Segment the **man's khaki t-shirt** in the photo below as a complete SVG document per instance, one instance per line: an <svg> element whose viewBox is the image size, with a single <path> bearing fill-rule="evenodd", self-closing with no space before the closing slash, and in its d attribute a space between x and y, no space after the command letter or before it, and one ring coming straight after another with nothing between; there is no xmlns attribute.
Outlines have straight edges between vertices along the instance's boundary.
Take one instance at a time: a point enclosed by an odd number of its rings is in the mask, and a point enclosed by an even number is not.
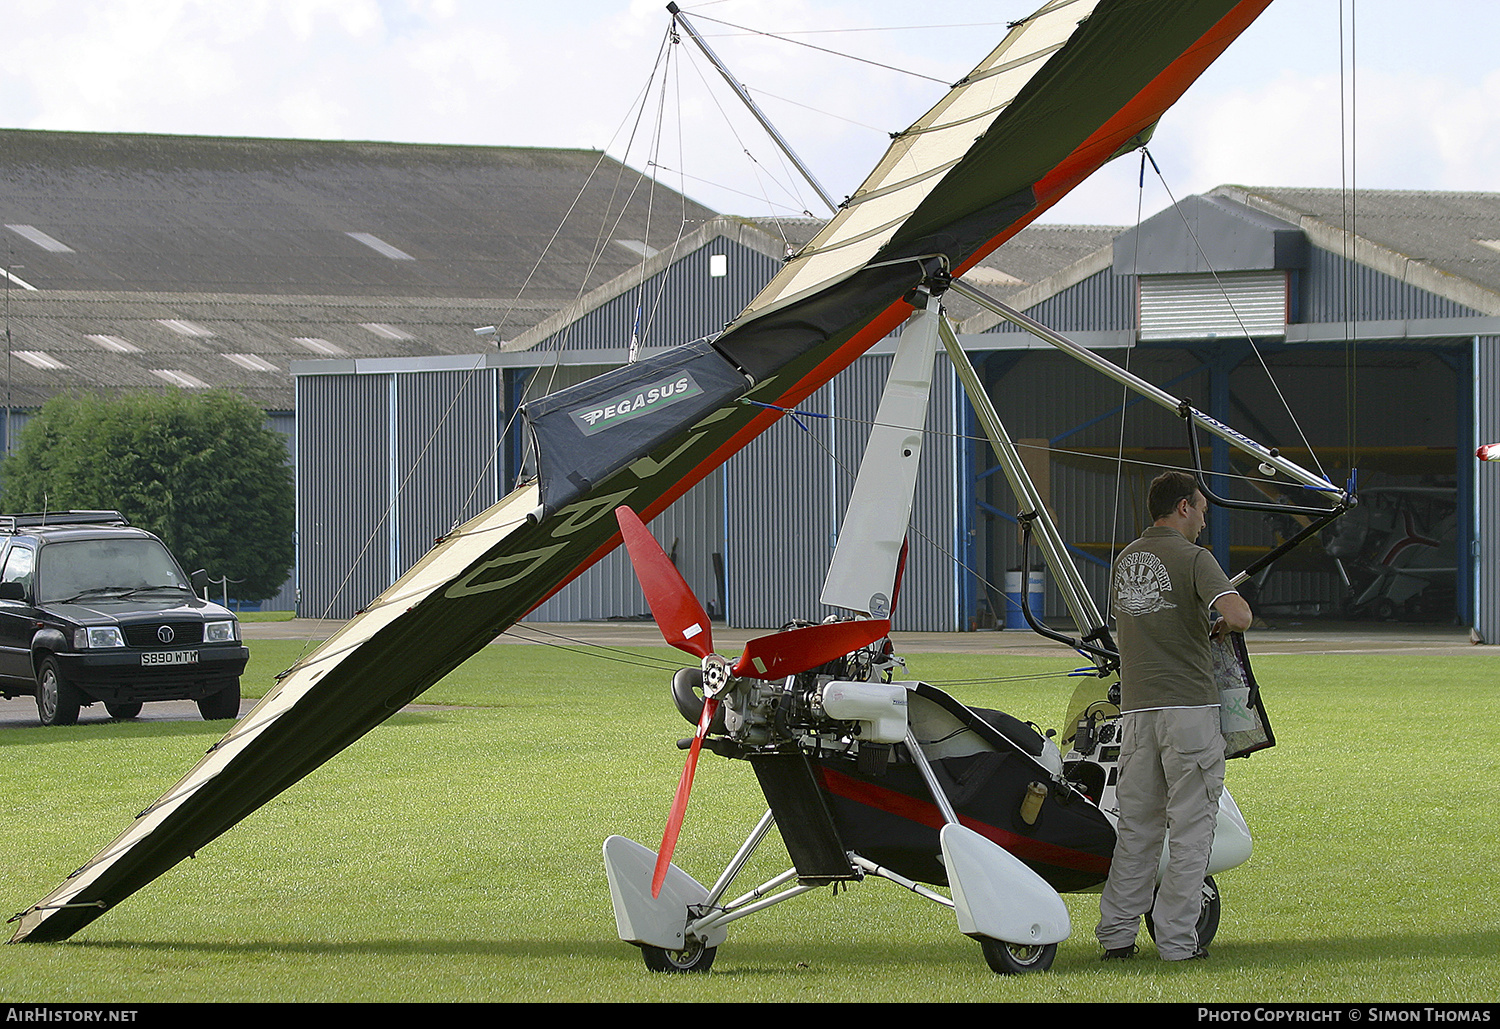
<svg viewBox="0 0 1500 1029"><path fill-rule="evenodd" d="M1122 711L1174 707L1218 704L1209 639L1211 603L1226 593L1236 592L1210 552L1191 542L1175 529L1151 526L1117 558L1114 580L1113 603L1121 662Z"/></svg>

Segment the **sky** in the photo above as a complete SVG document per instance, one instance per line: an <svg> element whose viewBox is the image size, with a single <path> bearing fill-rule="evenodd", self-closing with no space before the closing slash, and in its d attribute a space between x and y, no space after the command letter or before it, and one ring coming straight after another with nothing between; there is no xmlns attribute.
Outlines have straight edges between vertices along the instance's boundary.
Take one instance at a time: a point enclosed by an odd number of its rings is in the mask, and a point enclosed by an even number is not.
<svg viewBox="0 0 1500 1029"><path fill-rule="evenodd" d="M0 128L602 149L725 214L828 213L687 39L671 45L663 0L0 0L5 54L0 63ZM1043 217L1047 223L1124 225L1168 207L1171 201L1223 184L1493 191L1500 185L1500 4L1468 0L1277 0L1163 119L1149 148L1162 173L1140 188L1138 159L1116 160ZM680 0L696 27L836 201L854 190L897 132L916 119L1005 35L1005 23L1031 13L1042 0L953 0L923 8L901 0Z"/></svg>

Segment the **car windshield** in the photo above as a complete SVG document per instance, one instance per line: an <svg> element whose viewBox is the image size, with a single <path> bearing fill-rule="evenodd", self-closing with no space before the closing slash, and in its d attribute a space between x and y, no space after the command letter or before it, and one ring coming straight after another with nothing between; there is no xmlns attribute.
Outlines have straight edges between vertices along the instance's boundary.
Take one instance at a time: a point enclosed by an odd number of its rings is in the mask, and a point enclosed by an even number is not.
<svg viewBox="0 0 1500 1029"><path fill-rule="evenodd" d="M54 543L41 548L37 578L40 603L62 601L81 596L154 587L190 589L178 565L164 546L154 538L86 540Z"/></svg>

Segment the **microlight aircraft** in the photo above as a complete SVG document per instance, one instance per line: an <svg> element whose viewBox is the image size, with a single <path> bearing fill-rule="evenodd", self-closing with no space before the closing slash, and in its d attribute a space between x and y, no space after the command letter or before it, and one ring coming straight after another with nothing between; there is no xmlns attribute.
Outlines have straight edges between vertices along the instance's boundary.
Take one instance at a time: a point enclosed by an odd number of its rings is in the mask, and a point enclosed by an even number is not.
<svg viewBox="0 0 1500 1029"><path fill-rule="evenodd" d="M1012 27L992 53L894 141L876 169L723 333L611 371L525 406L536 473L492 507L460 526L330 639L300 660L197 764L55 889L16 915L13 942L65 940L197 851L399 710L622 542L621 507L647 522L946 288L988 304L961 276L1110 159L1141 146L1162 114L1270 2L1266 0L1053 0ZM880 625L796 635L798 660L780 661L774 639L730 668L725 683L776 682L747 675L757 658L786 679L818 672L806 663L839 665L838 682L869 683L848 668L879 658ZM1180 412L1190 431L1207 430L1299 485L1333 496L1312 526L1350 500L1336 487L1164 392L1137 380L1128 384ZM1036 931L1017 941L1008 927L993 925L994 905L965 895L973 930L1025 967L1041 966L1030 950L1054 946L1062 929L1050 897L1038 890ZM936 691L908 690L908 727L950 721L1007 758L1016 747ZM985 865L975 882L987 890L1023 881L1015 865L967 832L945 830L954 862ZM1108 666L1105 624L1073 579L1062 579L1084 651ZM1050 565L1061 568L1055 531L1036 505L1037 540ZM1022 761L1025 781L1044 785L1043 818L1064 807L1049 778ZM1114 368L1031 322L1026 327L1108 375ZM851 714L824 688L822 701L851 725L871 720L857 689ZM1092 867L1075 871L1095 878L1107 821L1088 816ZM847 606L880 623L874 590ZM705 948L719 939L715 928L695 934ZM649 944L669 953L681 950L675 938ZM697 746L716 746L711 719ZM1005 437L996 420L992 437L1003 453ZM657 897L677 887L669 870ZM1051 767L1022 745L1025 761ZM725 697L725 722L738 708Z"/></svg>

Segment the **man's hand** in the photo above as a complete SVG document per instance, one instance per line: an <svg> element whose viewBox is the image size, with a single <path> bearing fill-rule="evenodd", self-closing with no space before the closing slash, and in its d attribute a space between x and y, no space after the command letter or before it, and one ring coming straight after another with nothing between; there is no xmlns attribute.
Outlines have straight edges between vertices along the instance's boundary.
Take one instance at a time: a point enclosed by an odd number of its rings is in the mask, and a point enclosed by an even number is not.
<svg viewBox="0 0 1500 1029"><path fill-rule="evenodd" d="M1235 631L1243 632L1250 628L1253 618L1249 604L1237 593L1230 592L1222 595L1214 600L1213 607L1222 617L1215 622L1210 634L1216 636L1223 632Z"/></svg>

